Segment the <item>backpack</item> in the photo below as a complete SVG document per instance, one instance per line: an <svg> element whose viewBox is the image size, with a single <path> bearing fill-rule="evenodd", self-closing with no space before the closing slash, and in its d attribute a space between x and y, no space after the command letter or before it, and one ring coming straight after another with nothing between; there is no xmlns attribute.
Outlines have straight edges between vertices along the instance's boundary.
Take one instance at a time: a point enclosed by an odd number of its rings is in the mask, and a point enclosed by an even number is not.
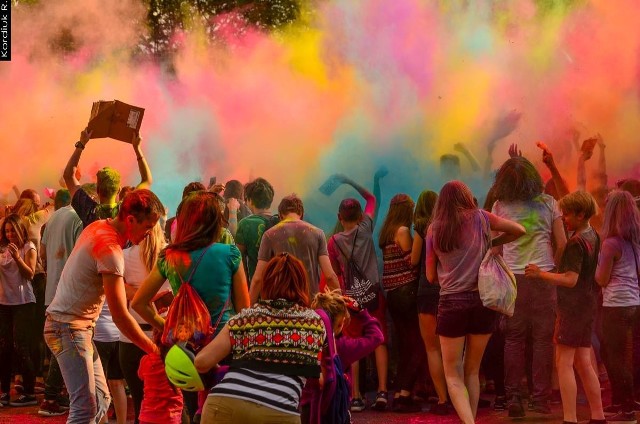
<svg viewBox="0 0 640 424"><path fill-rule="evenodd" d="M331 320L324 310L319 309L315 311L322 317L326 330L326 338L328 347L323 349L322 356L322 367L325 371L325 379L320 400L320 424L351 424L350 403L350 397L351 389L347 379L344 373L344 369L340 359L335 349L335 343Z"/></svg>
<svg viewBox="0 0 640 424"><path fill-rule="evenodd" d="M169 307L162 336L162 343L168 346L178 343L187 344L194 352L209 343L213 336L215 331L211 324L210 312L200 296L193 287L190 282L200 262L210 246L205 248L196 262L192 265L190 274L185 281L179 273L181 285L174 299ZM216 329L219 324L222 316L229 305L228 297L216 324Z"/></svg>
<svg viewBox="0 0 640 424"><path fill-rule="evenodd" d="M378 308L378 295L379 287L377 283L372 283L370 279L365 276L358 264L354 260L353 255L359 230L358 228L354 236L353 245L351 250L351 254L347 256L337 242L335 236L332 237L335 245L345 258L344 274L343 278L344 284L344 295L357 301L360 306L367 309L371 312Z"/></svg>

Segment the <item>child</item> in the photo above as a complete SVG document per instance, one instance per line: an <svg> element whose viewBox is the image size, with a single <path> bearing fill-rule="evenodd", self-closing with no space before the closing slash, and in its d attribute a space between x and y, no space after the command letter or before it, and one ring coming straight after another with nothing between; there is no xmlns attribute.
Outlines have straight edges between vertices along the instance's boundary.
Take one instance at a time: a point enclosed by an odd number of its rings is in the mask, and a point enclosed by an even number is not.
<svg viewBox="0 0 640 424"><path fill-rule="evenodd" d="M144 355L140 362L138 373L139 378L143 381L144 387L144 394L139 415L139 420L140 424L180 424L182 421L183 397L180 389L173 386L169 381L166 375L164 362L162 357L157 353ZM161 333L154 330L154 341L165 355L167 348L161 343Z"/></svg>
<svg viewBox="0 0 640 424"><path fill-rule="evenodd" d="M327 290L317 293L312 303L312 308L324 310L331 320L333 336L335 340L335 349L346 374L350 372L349 365L365 357L375 350L384 340L380 324L376 319L370 316L366 309L361 311L357 302L341 295L340 288L332 291ZM329 397L334 394L335 388L329 387L329 381L336 381L335 375L335 369L329 369L324 364L331 362L322 360L322 374L320 381L316 379L309 379L303 391L301 402L302 409L301 420L304 423L316 424L322 421L321 415L327 411L322 411L322 405L335 402L335 399L323 399L329 392ZM362 329L362 336L355 338L343 335L342 331L351 319L357 322ZM350 398L348 402L344 402L345 408L340 415L349 416ZM322 352L323 356L329 355L329 348L325 347ZM352 392L350 386L346 396Z"/></svg>
<svg viewBox="0 0 640 424"><path fill-rule="evenodd" d="M556 356L556 363L563 406L564 423L576 423L576 384L574 370L574 363L580 377L591 409L591 423L605 423L598 377L592 366L591 357L591 337L595 311L597 291L595 277L600 241L596 231L590 226L589 221L596 211L595 199L586 191L577 191L562 198L559 203L564 223L567 229L572 236L568 241L557 273L541 271L536 265L528 264L524 270L527 277L538 278L557 287L557 315L554 336Z"/></svg>

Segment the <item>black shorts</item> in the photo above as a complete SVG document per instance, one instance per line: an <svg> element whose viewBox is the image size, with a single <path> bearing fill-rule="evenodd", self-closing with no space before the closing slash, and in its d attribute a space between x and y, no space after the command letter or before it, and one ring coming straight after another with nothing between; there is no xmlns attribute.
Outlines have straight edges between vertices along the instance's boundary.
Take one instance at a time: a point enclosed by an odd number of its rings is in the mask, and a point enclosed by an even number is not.
<svg viewBox="0 0 640 424"><path fill-rule="evenodd" d="M124 379L119 360L119 347L118 349L119 342L104 342L94 341L94 343L102 364L106 380L119 380Z"/></svg>
<svg viewBox="0 0 640 424"><path fill-rule="evenodd" d="M433 294L417 295L417 305L418 313L432 315L437 316L438 307L439 303L439 297L438 293Z"/></svg>
<svg viewBox="0 0 640 424"><path fill-rule="evenodd" d="M577 348L583 347L588 348L592 346L592 334L594 318L594 313L573 314L567 315L558 311L555 324L554 335L554 343Z"/></svg>
<svg viewBox="0 0 640 424"><path fill-rule="evenodd" d="M446 337L453 338L462 337L469 334L490 334L494 332L496 327L498 313L483 306L478 292L474 291L444 295L441 295L436 320L436 334Z"/></svg>

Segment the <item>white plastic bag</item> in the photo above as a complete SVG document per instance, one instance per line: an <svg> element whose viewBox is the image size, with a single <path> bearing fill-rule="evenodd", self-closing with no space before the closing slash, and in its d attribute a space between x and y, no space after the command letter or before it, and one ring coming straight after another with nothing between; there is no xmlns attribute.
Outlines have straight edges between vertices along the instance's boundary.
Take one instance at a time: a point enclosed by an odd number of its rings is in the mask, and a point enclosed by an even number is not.
<svg viewBox="0 0 640 424"><path fill-rule="evenodd" d="M488 308L509 316L513 316L517 294L517 287L515 277L501 256L493 253L489 247L481 263L478 274L478 286L480 297L484 306Z"/></svg>

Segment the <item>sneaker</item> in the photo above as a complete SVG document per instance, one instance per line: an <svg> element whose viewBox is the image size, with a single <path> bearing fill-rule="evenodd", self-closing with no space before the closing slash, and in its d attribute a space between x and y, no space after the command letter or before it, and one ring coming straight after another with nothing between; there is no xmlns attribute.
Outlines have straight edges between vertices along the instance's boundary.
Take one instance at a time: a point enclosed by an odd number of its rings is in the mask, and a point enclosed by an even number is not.
<svg viewBox="0 0 640 424"><path fill-rule="evenodd" d="M55 400L44 400L41 404L39 409L38 414L42 416L56 416L63 415L67 412L68 408L66 410L61 407Z"/></svg>
<svg viewBox="0 0 640 424"><path fill-rule="evenodd" d="M43 382L35 382L34 391L35 394L43 394L45 390L45 387Z"/></svg>
<svg viewBox="0 0 640 424"><path fill-rule="evenodd" d="M607 423L614 424L618 423L623 424L621 423L628 424L636 424L637 422L634 412L625 412L621 411L616 414L610 416L606 418Z"/></svg>
<svg viewBox="0 0 640 424"><path fill-rule="evenodd" d="M618 404L613 404L603 408L603 410L605 417L610 416L617 414L622 411L622 405Z"/></svg>
<svg viewBox="0 0 640 424"><path fill-rule="evenodd" d="M353 412L360 412L364 411L365 407L365 404L362 398L353 398L351 402L350 410Z"/></svg>
<svg viewBox="0 0 640 424"><path fill-rule="evenodd" d="M421 406L413 401L411 396L401 396L394 398L393 407L392 411L399 413L410 413L421 412Z"/></svg>
<svg viewBox="0 0 640 424"><path fill-rule="evenodd" d="M503 411L507 409L507 405L506 396L496 396L496 397L494 401L493 410L496 411Z"/></svg>
<svg viewBox="0 0 640 424"><path fill-rule="evenodd" d="M68 396L59 395L56 401L60 408L64 410L69 410L70 408L70 401L68 397Z"/></svg>
<svg viewBox="0 0 640 424"><path fill-rule="evenodd" d="M532 407L529 408L529 410L536 413L545 414L551 414L551 410L548 402L544 401L534 401Z"/></svg>
<svg viewBox="0 0 640 424"><path fill-rule="evenodd" d="M5 406L9 405L10 401L10 397L9 393L4 393L0 395L0 405L1 403L4 407Z"/></svg>
<svg viewBox="0 0 640 424"><path fill-rule="evenodd" d="M22 406L26 406L37 405L38 403L35 396L33 395L23 395L25 394L21 395L16 399L10 402L9 405L18 407Z"/></svg>
<svg viewBox="0 0 640 424"><path fill-rule="evenodd" d="M385 391L381 391L377 393L375 401L372 408L378 411L382 411L386 410L388 402L388 393Z"/></svg>
<svg viewBox="0 0 640 424"><path fill-rule="evenodd" d="M14 387L15 391L19 394L22 394L24 390L24 387L22 381L17 381L14 383Z"/></svg>
<svg viewBox="0 0 640 424"><path fill-rule="evenodd" d="M526 416L525 411L521 399L517 396L513 396L509 402L508 407L508 416L512 418L520 418Z"/></svg>
<svg viewBox="0 0 640 424"><path fill-rule="evenodd" d="M442 403L436 403L431 406L429 412L430 412L436 415L441 416L449 415L451 411L449 402L446 402Z"/></svg>

